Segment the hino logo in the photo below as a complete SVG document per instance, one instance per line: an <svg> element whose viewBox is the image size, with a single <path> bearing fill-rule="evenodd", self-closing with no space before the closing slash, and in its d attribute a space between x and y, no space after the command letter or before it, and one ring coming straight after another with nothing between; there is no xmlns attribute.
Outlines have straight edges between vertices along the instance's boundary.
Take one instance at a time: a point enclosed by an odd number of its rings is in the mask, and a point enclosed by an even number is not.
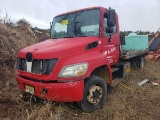
<svg viewBox="0 0 160 120"><path fill-rule="evenodd" d="M32 55L29 51L26 55L26 59L27 63L26 61L27 67L27 72L31 72L32 64Z"/></svg>
<svg viewBox="0 0 160 120"><path fill-rule="evenodd" d="M26 55L26 58L27 62L32 62L32 53L28 52Z"/></svg>

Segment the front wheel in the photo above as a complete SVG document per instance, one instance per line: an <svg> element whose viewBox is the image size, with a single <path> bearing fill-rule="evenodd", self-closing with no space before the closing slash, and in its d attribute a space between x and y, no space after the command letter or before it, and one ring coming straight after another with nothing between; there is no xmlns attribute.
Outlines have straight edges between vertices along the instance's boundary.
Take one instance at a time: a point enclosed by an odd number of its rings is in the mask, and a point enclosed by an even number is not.
<svg viewBox="0 0 160 120"><path fill-rule="evenodd" d="M105 82L102 78L101 78L97 76L93 75L91 76L85 80L84 91L83 95L83 99L79 102L78 101L78 105L83 111L88 112L92 112L96 109L98 108L102 108L105 102L107 95L107 86Z"/></svg>

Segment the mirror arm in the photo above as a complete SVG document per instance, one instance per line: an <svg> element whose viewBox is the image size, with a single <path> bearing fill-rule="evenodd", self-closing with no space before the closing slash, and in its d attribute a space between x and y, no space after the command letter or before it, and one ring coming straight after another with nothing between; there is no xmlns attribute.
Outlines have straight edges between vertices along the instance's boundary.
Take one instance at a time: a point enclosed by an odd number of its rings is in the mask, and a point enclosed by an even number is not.
<svg viewBox="0 0 160 120"><path fill-rule="evenodd" d="M109 34L108 32L109 36L108 42L110 43L111 41L111 37L112 39L110 32Z"/></svg>
<svg viewBox="0 0 160 120"><path fill-rule="evenodd" d="M52 32L51 34L52 31L52 22L50 22L50 39L51 37Z"/></svg>

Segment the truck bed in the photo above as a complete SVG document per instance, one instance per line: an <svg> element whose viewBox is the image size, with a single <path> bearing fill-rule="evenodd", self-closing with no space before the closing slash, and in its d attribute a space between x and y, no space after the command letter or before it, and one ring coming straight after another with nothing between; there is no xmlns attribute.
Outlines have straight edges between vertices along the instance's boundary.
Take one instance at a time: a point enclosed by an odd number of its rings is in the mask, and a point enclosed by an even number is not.
<svg viewBox="0 0 160 120"><path fill-rule="evenodd" d="M144 55L148 53L149 49L144 50L132 51L123 51L122 49L120 58L124 59L128 59L138 56Z"/></svg>

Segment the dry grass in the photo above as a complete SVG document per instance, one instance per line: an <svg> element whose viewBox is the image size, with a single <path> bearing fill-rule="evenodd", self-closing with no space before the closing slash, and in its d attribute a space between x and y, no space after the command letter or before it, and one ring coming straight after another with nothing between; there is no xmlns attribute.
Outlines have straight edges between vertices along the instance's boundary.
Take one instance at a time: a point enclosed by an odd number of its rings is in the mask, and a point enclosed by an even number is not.
<svg viewBox="0 0 160 120"><path fill-rule="evenodd" d="M160 61L154 62L147 61L146 63L145 69L141 70L134 70L130 75L125 78L121 85L117 86L111 90L109 94L103 109L97 110L92 113L83 113L80 109L76 107L74 103L57 103L46 101L33 102L33 100L23 101L21 98L21 93L18 89L16 83L14 72L14 67L16 56L17 51L23 47L27 46L31 44L36 43L41 36L37 35L40 33L35 33L28 28L24 29L22 26L13 28L9 28L2 24L0 24L0 79L1 77L0 84L1 89L0 94L0 119L6 119L10 120L11 119L15 120L19 119L30 120L45 120L43 119L52 120L64 120L62 119L71 120L93 120L91 119L100 120L159 120L160 118L160 86L152 86L151 82L155 82L160 83ZM148 79L150 82L140 87L136 84L143 79ZM44 38L49 34L46 31ZM122 86L123 84L131 89Z"/></svg>

